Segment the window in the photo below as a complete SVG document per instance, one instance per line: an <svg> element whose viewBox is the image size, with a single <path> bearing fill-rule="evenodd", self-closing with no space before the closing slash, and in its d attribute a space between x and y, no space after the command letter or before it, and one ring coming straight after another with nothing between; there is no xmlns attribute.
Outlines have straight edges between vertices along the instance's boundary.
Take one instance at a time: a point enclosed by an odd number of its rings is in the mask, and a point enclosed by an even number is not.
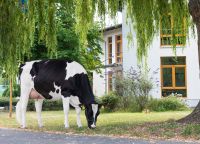
<svg viewBox="0 0 200 144"><path fill-rule="evenodd" d="M115 47L116 59L116 63L122 63L122 35L116 35L115 39L116 41L116 47L115 45L116 49Z"/></svg>
<svg viewBox="0 0 200 144"><path fill-rule="evenodd" d="M108 92L109 92L113 90L113 76L112 72L109 72L108 75Z"/></svg>
<svg viewBox="0 0 200 144"><path fill-rule="evenodd" d="M173 42L172 35L173 37L173 31L172 31L174 27L173 23L173 19L170 14L166 15L163 15L161 19L160 37L161 45L162 46L172 46ZM175 42L177 46L185 45L186 38L185 31L185 27L180 27L176 28L177 30L178 31L174 31L175 41L177 42ZM185 20L183 20L183 23L185 23Z"/></svg>
<svg viewBox="0 0 200 144"><path fill-rule="evenodd" d="M176 57L178 58L172 57L161 57L161 84L162 96L165 97L171 95L175 95L185 97L187 96L186 77L186 58L184 57Z"/></svg>
<svg viewBox="0 0 200 144"><path fill-rule="evenodd" d="M108 64L112 64L112 37L109 37L108 40Z"/></svg>

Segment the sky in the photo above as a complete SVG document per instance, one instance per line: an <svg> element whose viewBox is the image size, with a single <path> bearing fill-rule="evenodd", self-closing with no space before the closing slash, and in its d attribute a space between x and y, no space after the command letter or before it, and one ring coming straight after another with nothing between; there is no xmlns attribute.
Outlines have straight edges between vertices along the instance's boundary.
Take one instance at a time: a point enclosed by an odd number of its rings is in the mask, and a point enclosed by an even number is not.
<svg viewBox="0 0 200 144"><path fill-rule="evenodd" d="M106 26L104 27L108 27L113 26L117 24L121 24L122 22L122 13L120 12L118 12L116 18L117 19L112 19L112 18L108 16L110 15L106 15L106 19L105 17L106 21ZM95 21L99 21L101 19L97 16L96 15Z"/></svg>
<svg viewBox="0 0 200 144"><path fill-rule="evenodd" d="M118 12L115 20L111 19L107 14L106 19L106 27L108 27L113 26L117 24L121 24L122 22L122 13L120 12Z"/></svg>

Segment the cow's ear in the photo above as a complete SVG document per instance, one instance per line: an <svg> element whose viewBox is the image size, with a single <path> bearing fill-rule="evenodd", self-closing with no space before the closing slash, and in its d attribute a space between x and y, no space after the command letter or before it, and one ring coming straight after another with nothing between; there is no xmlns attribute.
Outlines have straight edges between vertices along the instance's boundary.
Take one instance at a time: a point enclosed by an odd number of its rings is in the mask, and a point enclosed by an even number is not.
<svg viewBox="0 0 200 144"><path fill-rule="evenodd" d="M103 105L102 104L98 104L99 109L101 109L101 108Z"/></svg>
<svg viewBox="0 0 200 144"><path fill-rule="evenodd" d="M84 110L85 107L81 104L79 104L79 107L82 109L80 110Z"/></svg>

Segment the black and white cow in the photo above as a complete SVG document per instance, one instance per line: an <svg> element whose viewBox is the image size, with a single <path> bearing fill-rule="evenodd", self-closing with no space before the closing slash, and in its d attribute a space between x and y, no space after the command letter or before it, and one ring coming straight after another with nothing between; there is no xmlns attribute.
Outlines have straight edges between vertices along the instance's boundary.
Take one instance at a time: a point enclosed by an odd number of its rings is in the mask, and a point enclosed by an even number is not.
<svg viewBox="0 0 200 144"><path fill-rule="evenodd" d="M80 116L81 109L80 106L82 103L85 107L85 113L89 129L90 128L95 128L96 126L97 117L99 114L99 109L98 105L95 101L94 97L89 81L87 73L83 66L78 63L74 61L60 60L39 60L37 61L33 61L27 62L23 65L20 66L20 78L21 94L20 99L16 107L16 117L22 128L26 128L26 119L25 115L28 102L29 98L36 99L35 104L38 120L39 127L43 127L41 116L42 104L44 99L55 100L62 99L63 103L63 107L65 116L64 124L67 129L69 126L68 119L68 115L70 103L76 110L77 116L77 123L78 127L82 127Z"/></svg>

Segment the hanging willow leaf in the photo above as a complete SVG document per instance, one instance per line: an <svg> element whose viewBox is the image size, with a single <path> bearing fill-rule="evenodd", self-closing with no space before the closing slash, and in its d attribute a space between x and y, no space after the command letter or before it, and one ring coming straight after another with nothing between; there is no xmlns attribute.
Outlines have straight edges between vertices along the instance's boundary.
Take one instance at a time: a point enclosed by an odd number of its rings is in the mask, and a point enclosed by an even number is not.
<svg viewBox="0 0 200 144"><path fill-rule="evenodd" d="M46 41L46 45L48 48L48 53L50 56L51 57L56 54L56 46L57 42L56 35L56 30L55 15L55 9L56 11L55 2L53 0L49 0L48 5L48 13L49 11L48 16L47 31Z"/></svg>
<svg viewBox="0 0 200 144"><path fill-rule="evenodd" d="M45 30L46 26L47 16L47 10L46 12L47 6L47 1L45 0L39 0L37 1L38 13L38 24L39 34L39 38L41 41L44 37L46 29Z"/></svg>
<svg viewBox="0 0 200 144"><path fill-rule="evenodd" d="M24 46L28 43L26 43L28 38L30 38L28 34L23 35L27 29L27 22L24 16L24 15L19 7L19 3L14 1L6 0L2 0L0 6L1 10L2 10L0 14L0 33L1 31L0 40L0 53L1 67L3 67L6 72L10 77L14 77L18 69L17 66L17 61L21 55L24 49ZM25 40L25 41L22 40L26 39Z"/></svg>
<svg viewBox="0 0 200 144"><path fill-rule="evenodd" d="M87 33L89 29L93 23L94 13L93 6L92 8L93 4L93 0L76 0L75 5L77 6L75 6L76 22L76 30L78 34L79 32L80 36L81 42L86 44L87 43L86 39Z"/></svg>
<svg viewBox="0 0 200 144"><path fill-rule="evenodd" d="M174 52L176 52L176 44L177 42L175 34L178 32L183 34L188 37L188 29L190 21L191 21L189 16L188 9L187 0L147 0L149 1L143 0L127 0L127 17L130 18L134 28L136 32L137 46L137 55L138 59L140 62L145 58L147 57L149 45L150 45L155 35L159 33L160 23L163 16L164 15L170 15L172 19L173 23L172 32L172 41ZM187 37L183 37L181 40L185 42ZM164 26L167 22L163 21L162 23Z"/></svg>
<svg viewBox="0 0 200 144"><path fill-rule="evenodd" d="M147 55L148 49L147 49L150 44L150 43L152 40L156 31L155 29L154 18L153 7L154 9L154 0L147 0L149 1L141 0L140 1L134 0L129 0L127 3L127 11L128 17L130 17L132 21L135 31L136 29L137 47L138 47L137 50L138 59L141 61L143 57L146 57ZM142 7L146 7L145 9Z"/></svg>

